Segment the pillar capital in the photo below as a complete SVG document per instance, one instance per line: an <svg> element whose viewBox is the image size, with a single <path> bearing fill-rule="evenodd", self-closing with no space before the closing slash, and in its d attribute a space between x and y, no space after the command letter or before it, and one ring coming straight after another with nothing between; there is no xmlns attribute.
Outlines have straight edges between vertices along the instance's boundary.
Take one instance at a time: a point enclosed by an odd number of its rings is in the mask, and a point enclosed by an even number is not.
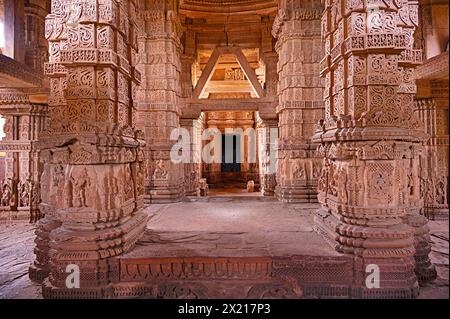
<svg viewBox="0 0 450 319"><path fill-rule="evenodd" d="M322 17L323 6L321 1L313 1L291 0L283 0L279 2L279 9L275 19L273 23L272 32L273 37L278 38L283 34L280 33L295 32L294 27L300 24L285 23L287 22L302 21L314 20L318 20Z"/></svg>

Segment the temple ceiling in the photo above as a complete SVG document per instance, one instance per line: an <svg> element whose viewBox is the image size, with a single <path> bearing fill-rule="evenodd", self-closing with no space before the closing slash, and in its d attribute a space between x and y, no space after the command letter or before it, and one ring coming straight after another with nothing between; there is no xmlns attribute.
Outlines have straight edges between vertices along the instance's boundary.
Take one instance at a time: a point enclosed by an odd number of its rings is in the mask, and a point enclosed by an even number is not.
<svg viewBox="0 0 450 319"><path fill-rule="evenodd" d="M181 0L180 7L181 13L188 14L194 16L200 16L206 14L234 14L241 13L266 14L276 11L277 7L277 0Z"/></svg>
<svg viewBox="0 0 450 319"><path fill-rule="evenodd" d="M264 82L264 70L260 60L260 50L263 33L267 34L270 29L276 14L278 6L278 0L180 0L180 12L183 25L186 30L192 31L195 35L195 42L199 72L203 71L214 49L221 46L239 46L250 66L257 74L259 82ZM248 97L253 95L253 89L236 59L232 54L225 54L220 57L212 75L211 80L207 82L205 91L201 96L210 98L227 96Z"/></svg>

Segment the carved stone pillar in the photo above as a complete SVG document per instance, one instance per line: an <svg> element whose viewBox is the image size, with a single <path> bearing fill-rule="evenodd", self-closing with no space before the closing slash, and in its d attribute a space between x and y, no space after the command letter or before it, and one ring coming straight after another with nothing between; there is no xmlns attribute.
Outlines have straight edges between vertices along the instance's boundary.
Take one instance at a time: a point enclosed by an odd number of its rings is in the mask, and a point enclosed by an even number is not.
<svg viewBox="0 0 450 319"><path fill-rule="evenodd" d="M426 152L427 156L423 158L421 168L420 182L421 196L424 202L424 206L423 211L424 215L430 219L444 220L448 219L448 158L448 141L449 137L448 132L448 79L446 80L423 80L419 81L420 89L416 95L415 106L416 111L425 126L425 132L430 136L426 143Z"/></svg>
<svg viewBox="0 0 450 319"><path fill-rule="evenodd" d="M143 144L142 134L135 130L133 98L134 87L140 76L135 68L137 48L136 21L137 10L135 1L97 0L85 1L53 0L51 12L46 21L46 35L50 44L50 61L45 67L47 75L51 78L49 107L50 119L48 128L41 136L41 156L44 168L41 178L41 208L46 216L37 229L36 249L37 259L30 271L30 276L35 279L46 277L43 284L43 294L45 298L81 297L87 298L110 297L113 293L109 285L118 275L118 267L110 258L130 250L145 230L147 217L142 211L144 173L143 154L140 148ZM72 289L66 286L69 266L80 272L80 289Z"/></svg>
<svg viewBox="0 0 450 319"><path fill-rule="evenodd" d="M275 119L264 120L258 114L257 119L258 152L260 184L260 191L263 196L274 196L276 181L276 151L278 135L273 133L278 132L278 121Z"/></svg>
<svg viewBox="0 0 450 319"><path fill-rule="evenodd" d="M25 63L37 70L42 72L44 67L44 63L48 61L48 43L45 38L45 18L48 13L47 3L51 1L40 1L32 0L27 2L24 9L25 13Z"/></svg>
<svg viewBox="0 0 450 319"><path fill-rule="evenodd" d="M181 67L180 56L182 49L180 41L181 25L176 12L177 1L169 0L167 1L148 1L141 9L140 14L143 26L143 32L140 38L140 68L143 74L143 79L138 96L138 127L144 131L147 146L145 150L146 163L145 198L146 202L168 202L179 201L183 196L183 182L184 176L182 163L176 164L170 160L170 150L176 141L170 140L170 135L173 130L179 127L179 119L181 110L180 93L181 89L180 80Z"/></svg>
<svg viewBox="0 0 450 319"><path fill-rule="evenodd" d="M321 122L312 140L321 143L317 151L325 158L319 182L319 201L322 207L315 216L316 228L339 252L353 254L355 263L354 297L383 297L410 298L417 294L417 279L433 277L434 270L429 264L426 222L419 213L422 204L419 191L419 172L420 158L425 154L421 142L425 138L420 121L413 112L413 97L416 89L413 77L413 67L421 61L421 51L413 49L413 32L417 22L417 1L346 1L326 1L326 6L322 19L322 32L325 42L326 54L321 63L321 74L326 78L325 95L326 110L325 120ZM369 265L376 265L380 272L380 287L375 289L365 285Z"/></svg>
<svg viewBox="0 0 450 319"><path fill-rule="evenodd" d="M279 143L277 177L276 195L280 200L288 202L317 202L317 180L320 170L321 160L315 157L315 151L310 139L314 131L315 124L323 115L323 88L322 81L319 76L319 62L323 54L323 45L320 38L320 19L322 8L320 1L285 0L281 2L278 14L273 24L273 35L278 38L276 48L279 57L278 68L279 81L278 88L278 94L279 98L277 110L279 118L280 136Z"/></svg>

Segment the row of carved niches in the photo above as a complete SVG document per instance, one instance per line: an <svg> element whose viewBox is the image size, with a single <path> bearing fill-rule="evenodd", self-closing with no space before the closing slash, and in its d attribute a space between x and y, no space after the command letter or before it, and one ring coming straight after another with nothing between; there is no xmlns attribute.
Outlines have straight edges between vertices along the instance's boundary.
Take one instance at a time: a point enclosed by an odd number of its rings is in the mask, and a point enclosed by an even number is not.
<svg viewBox="0 0 450 319"><path fill-rule="evenodd" d="M7 114L2 116L5 120L3 131L5 135L3 141L13 142L19 140L23 141L30 140L36 140L38 137L40 132L45 126L45 118L41 118L45 114L37 114L40 116L35 116L27 114L20 116L15 116ZM15 146L20 150L20 143Z"/></svg>
<svg viewBox="0 0 450 319"><path fill-rule="evenodd" d="M1 180L0 183L1 187L0 192L0 209L5 210L27 208L31 206L37 207L39 204L39 187L37 187L35 183L29 180L23 180L17 181L9 178L6 180Z"/></svg>
<svg viewBox="0 0 450 319"><path fill-rule="evenodd" d="M99 165L82 165L50 164L46 166L42 175L42 199L46 206L50 206L54 209L61 210L59 216L65 219L80 218L89 220L95 218L90 222L96 222L97 218L104 221L113 220L128 215L134 211L136 198L143 195L143 174L138 164L129 163L121 164ZM102 212L100 216L90 216L92 211L98 211ZM71 216L68 212L78 213Z"/></svg>

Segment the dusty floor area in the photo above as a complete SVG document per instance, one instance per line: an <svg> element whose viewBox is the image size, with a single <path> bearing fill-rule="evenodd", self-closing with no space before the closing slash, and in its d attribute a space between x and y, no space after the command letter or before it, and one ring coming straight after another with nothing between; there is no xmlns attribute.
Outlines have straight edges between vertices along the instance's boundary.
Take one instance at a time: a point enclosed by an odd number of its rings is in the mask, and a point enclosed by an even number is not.
<svg viewBox="0 0 450 319"><path fill-rule="evenodd" d="M160 252L164 241L177 241L179 245L174 247L173 253L177 253L184 247L185 253L202 251L208 253L220 251L233 253L265 250L275 254L283 253L292 241L309 243L306 245L299 245L288 249L297 249L300 254L312 251L325 254L334 254L320 245L324 244L311 229L311 214L316 205L285 204L275 201L251 201L244 199L217 198L213 199L171 204L152 205L147 209L151 217L148 227L153 231L147 231L143 239L144 244L133 254L139 254L151 247L154 253ZM34 225L22 223L0 224L0 299L21 298L41 298L40 286L28 280L28 268L34 257ZM448 221L430 221L432 247L431 260L435 264L438 274L437 280L422 287L419 298L449 298L449 236ZM175 226L178 232L172 232Z"/></svg>
<svg viewBox="0 0 450 319"><path fill-rule="evenodd" d="M0 299L23 298L41 298L41 286L32 282L28 277L28 268L34 258L34 241L35 235L34 233L35 225L26 223L11 223L7 224L0 224Z"/></svg>

